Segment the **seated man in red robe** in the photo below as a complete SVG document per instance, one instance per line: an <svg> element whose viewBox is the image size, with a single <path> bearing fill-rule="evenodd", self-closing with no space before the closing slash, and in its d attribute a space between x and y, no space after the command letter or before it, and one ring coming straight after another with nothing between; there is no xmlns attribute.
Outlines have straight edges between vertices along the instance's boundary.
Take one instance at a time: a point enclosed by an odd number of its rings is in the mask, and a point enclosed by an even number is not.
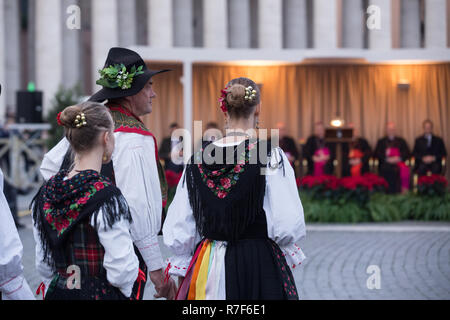
<svg viewBox="0 0 450 320"><path fill-rule="evenodd" d="M396 136L396 128L394 122L387 122L387 136L378 141L375 151L375 157L377 157L379 161L379 174L386 179L389 185L388 192L391 193L406 192L409 190L410 180L410 171L405 162L410 156L410 152L407 143L403 138Z"/></svg>

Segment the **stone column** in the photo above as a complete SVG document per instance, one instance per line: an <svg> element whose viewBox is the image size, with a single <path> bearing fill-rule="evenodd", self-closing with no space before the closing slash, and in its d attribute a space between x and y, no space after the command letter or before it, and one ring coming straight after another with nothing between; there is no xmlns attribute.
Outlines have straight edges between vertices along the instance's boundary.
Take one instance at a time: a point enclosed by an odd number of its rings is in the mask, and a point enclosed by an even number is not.
<svg viewBox="0 0 450 320"><path fill-rule="evenodd" d="M368 30L369 44L369 49L392 49L392 24L391 17L392 19L391 9L392 9L390 0L369 0L369 19L375 19L374 21L379 19L379 25L380 29L376 28L372 28ZM370 10L372 5L374 10Z"/></svg>
<svg viewBox="0 0 450 320"><path fill-rule="evenodd" d="M51 101L62 82L62 33L61 0L36 0L36 86L38 90L42 90L44 94L43 105L44 116L48 112L51 107Z"/></svg>
<svg viewBox="0 0 450 320"><path fill-rule="evenodd" d="M65 88L71 88L80 82L82 69L80 67L81 62L80 51L80 39L81 29L70 29L66 23L69 16L74 15L71 11L68 14L68 9L72 6L76 5L79 9L79 0L63 0L61 9L62 19L62 82ZM80 19L84 19L83 18L80 10Z"/></svg>
<svg viewBox="0 0 450 320"><path fill-rule="evenodd" d="M332 49L337 48L337 0L313 0L313 36L314 48L319 49Z"/></svg>
<svg viewBox="0 0 450 320"><path fill-rule="evenodd" d="M228 21L229 43L229 48L250 48L251 42L250 7L250 0L229 0L228 5L229 5L228 12Z"/></svg>
<svg viewBox="0 0 450 320"><path fill-rule="evenodd" d="M184 129L188 130L193 136L192 126L193 118L193 95L192 91L193 85L192 86L193 78L193 69L192 62L188 61L183 63L183 76L182 80L183 86L183 109Z"/></svg>
<svg viewBox="0 0 450 320"><path fill-rule="evenodd" d="M282 0L260 0L258 7L259 12L258 19L258 30L259 28L258 44L260 48L281 49L283 40L282 19Z"/></svg>
<svg viewBox="0 0 450 320"><path fill-rule="evenodd" d="M343 6L342 11L342 46L345 48L363 48L364 44L364 26L365 28L363 1L361 0L343 0L342 2Z"/></svg>
<svg viewBox="0 0 450 320"><path fill-rule="evenodd" d="M174 42L174 47L194 47L194 38L193 11L194 5L192 0L173 0L173 10Z"/></svg>
<svg viewBox="0 0 450 320"><path fill-rule="evenodd" d="M284 30L283 34L284 38L284 48L307 48L307 31L308 27L307 24L307 0L284 0L284 17L283 21L284 25Z"/></svg>
<svg viewBox="0 0 450 320"><path fill-rule="evenodd" d="M105 62L110 48L118 45L118 30L117 15L118 9L117 4L117 0L96 0L92 2L92 66L93 90L94 92L98 91L101 87L95 84L96 81L99 77L98 70L103 68Z"/></svg>
<svg viewBox="0 0 450 320"><path fill-rule="evenodd" d="M4 40L5 30L4 7L4 0L0 0L0 70L5 70L6 66L5 59L5 44ZM6 90L5 81L5 73L0 71L0 82L1 86L0 103L0 123L4 123L5 117L6 107L5 103L6 103L5 95L6 93L5 88Z"/></svg>
<svg viewBox="0 0 450 320"><path fill-rule="evenodd" d="M447 27L446 23L450 24L447 20L447 15L446 6L447 0L425 0L425 48L447 48Z"/></svg>
<svg viewBox="0 0 450 320"><path fill-rule="evenodd" d="M419 0L402 0L401 5L401 48L420 48L420 5Z"/></svg>
<svg viewBox="0 0 450 320"><path fill-rule="evenodd" d="M203 0L203 29L204 33L203 40L203 46L207 48L226 48L228 44L227 27L227 0Z"/></svg>
<svg viewBox="0 0 450 320"><path fill-rule="evenodd" d="M117 1L118 14L117 12L118 20L118 42L121 47L127 47L132 46L137 44L137 23L136 4L136 0L129 0L123 1Z"/></svg>
<svg viewBox="0 0 450 320"><path fill-rule="evenodd" d="M5 46L4 50L5 50L6 65L5 69L5 77L7 80L7 85L2 90L5 95L7 108L16 108L16 91L20 89L21 85L21 78L22 70L20 46L20 24L19 1L15 0L5 0L4 5L4 16L5 32L4 36Z"/></svg>
<svg viewBox="0 0 450 320"><path fill-rule="evenodd" d="M148 8L149 20L148 18L149 28L148 32L149 36L149 45L152 47L169 48L173 46L173 23L172 0L148 0Z"/></svg>

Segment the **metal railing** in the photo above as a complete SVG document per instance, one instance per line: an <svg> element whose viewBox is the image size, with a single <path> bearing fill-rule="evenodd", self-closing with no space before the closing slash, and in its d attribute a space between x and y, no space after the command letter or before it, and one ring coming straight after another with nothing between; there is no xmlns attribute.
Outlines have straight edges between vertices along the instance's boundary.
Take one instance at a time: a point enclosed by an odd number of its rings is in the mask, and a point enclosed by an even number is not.
<svg viewBox="0 0 450 320"><path fill-rule="evenodd" d="M45 135L47 131L51 128L50 124L32 124L12 124L8 126L9 138L0 138L0 159L7 157L9 164L2 161L2 170L4 174L4 179L12 186L19 190L36 189L44 182L39 170L43 157L47 150Z"/></svg>

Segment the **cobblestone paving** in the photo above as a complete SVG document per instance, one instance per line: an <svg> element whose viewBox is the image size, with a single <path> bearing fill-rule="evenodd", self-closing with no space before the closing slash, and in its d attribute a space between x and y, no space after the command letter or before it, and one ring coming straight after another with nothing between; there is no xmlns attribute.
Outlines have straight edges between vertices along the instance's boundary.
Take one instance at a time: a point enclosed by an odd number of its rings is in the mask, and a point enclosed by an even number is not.
<svg viewBox="0 0 450 320"><path fill-rule="evenodd" d="M342 225L307 225L307 236L300 244L307 258L302 265L293 270L294 275L301 299L444 299L450 299L450 223L416 223L406 222L390 224ZM21 219L28 227L19 231L24 247L24 274L32 289L36 289L40 281L34 265L34 240L32 234L30 215ZM371 275L366 270L371 264L380 267L380 289L368 289L366 282ZM153 299L154 289L149 283L144 299ZM171 253L160 241L164 257L168 257Z"/></svg>

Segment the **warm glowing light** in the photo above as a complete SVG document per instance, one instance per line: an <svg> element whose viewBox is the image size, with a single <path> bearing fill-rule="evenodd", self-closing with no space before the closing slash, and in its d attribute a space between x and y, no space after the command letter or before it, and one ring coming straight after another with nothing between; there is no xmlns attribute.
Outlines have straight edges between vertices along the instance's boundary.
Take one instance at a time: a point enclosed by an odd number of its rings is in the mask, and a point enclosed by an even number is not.
<svg viewBox="0 0 450 320"><path fill-rule="evenodd" d="M342 127L344 123L345 122L341 119L337 118L335 119L334 119L330 122L331 126L336 127Z"/></svg>
<svg viewBox="0 0 450 320"><path fill-rule="evenodd" d="M285 61L267 60L236 60L232 61L225 61L221 63L225 65L244 66L275 66L291 64L293 64Z"/></svg>

